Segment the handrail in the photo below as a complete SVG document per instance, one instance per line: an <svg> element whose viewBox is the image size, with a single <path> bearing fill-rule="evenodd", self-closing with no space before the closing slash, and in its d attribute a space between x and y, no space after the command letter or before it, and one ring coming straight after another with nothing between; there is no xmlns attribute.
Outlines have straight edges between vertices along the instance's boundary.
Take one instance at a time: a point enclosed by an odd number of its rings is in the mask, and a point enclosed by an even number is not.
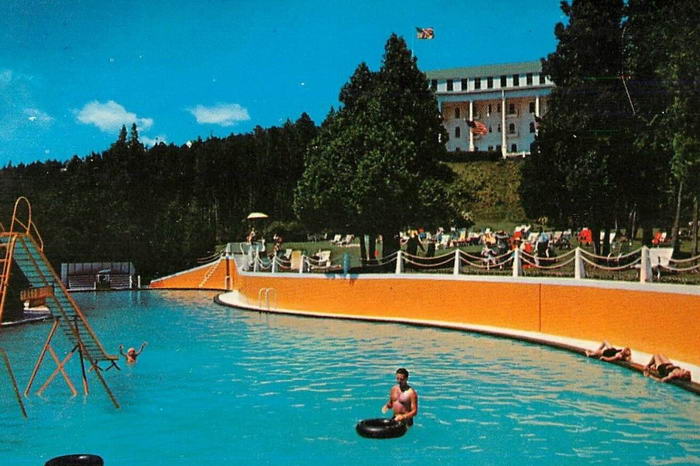
<svg viewBox="0 0 700 466"><path fill-rule="evenodd" d="M39 249L43 251L43 240L36 226L32 220L32 210L30 201L25 196L19 196L15 202L13 212L11 224L9 232L12 233L20 233L20 231L15 229L15 224L23 228L23 233L33 237L39 247ZM27 213L26 211L27 217L26 222L23 222L18 215L18 211L22 201L26 205Z"/></svg>

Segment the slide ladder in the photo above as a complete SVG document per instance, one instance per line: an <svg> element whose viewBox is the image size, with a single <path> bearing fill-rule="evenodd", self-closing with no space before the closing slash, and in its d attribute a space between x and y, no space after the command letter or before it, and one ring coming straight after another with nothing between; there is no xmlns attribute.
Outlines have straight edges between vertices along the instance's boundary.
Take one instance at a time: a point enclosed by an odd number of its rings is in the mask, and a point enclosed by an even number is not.
<svg viewBox="0 0 700 466"><path fill-rule="evenodd" d="M120 407L101 374L100 362L108 362L111 367L116 367L117 355L112 355L107 352L81 310L67 290L43 252L43 243L39 234L31 220L31 206L26 198L20 197L15 204L12 223L10 230L0 232L0 247L5 248L5 257L2 264L4 273L0 279L0 304L4 303L12 260L18 266L32 288L48 288L53 291L46 294L46 304L54 319L54 323L40 354L25 392L27 396L45 356L48 350L58 367L39 391L43 391L58 373L62 374L73 394L78 394L64 369L65 364L77 351L80 356L83 375L83 387L86 395L88 391L84 360L88 362L107 392L115 406ZM50 344L58 329L62 332L73 348L61 362ZM26 203L27 221L21 221L18 216L18 208L22 203ZM0 307L0 319L2 315L2 307Z"/></svg>

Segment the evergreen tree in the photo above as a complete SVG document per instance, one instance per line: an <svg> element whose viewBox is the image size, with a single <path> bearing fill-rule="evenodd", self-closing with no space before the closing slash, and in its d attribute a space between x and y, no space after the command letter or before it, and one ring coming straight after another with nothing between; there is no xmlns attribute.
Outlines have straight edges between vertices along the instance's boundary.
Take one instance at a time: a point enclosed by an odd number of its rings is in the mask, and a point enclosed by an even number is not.
<svg viewBox="0 0 700 466"><path fill-rule="evenodd" d="M521 191L526 212L532 217L546 216L557 222L588 226L592 228L597 249L600 229L609 229L621 211L624 203L624 179L629 176L630 151L631 143L625 133L629 123L629 114L619 111L628 105L623 83L620 78L623 62L621 37L623 12L623 1L572 0L571 4L562 1L562 10L569 19L568 25L557 24L555 34L559 42L556 51L543 60L543 72L551 77L556 86L551 95L548 111L543 118L532 156L526 159L523 167L524 175Z"/></svg>
<svg viewBox="0 0 700 466"><path fill-rule="evenodd" d="M398 248L397 234L400 229L412 225L428 225L435 221L448 221L456 214L447 194L450 171L436 162L436 156L446 151L441 141L447 140L436 102L424 74L417 67L416 60L407 49L405 41L394 34L388 39L380 71L372 73L363 62L356 69L349 81L340 91L340 99L344 106L338 112L332 111L322 126L319 136L312 142L305 159L305 169L295 194L295 210L304 223L358 233L383 234L383 251L386 256Z"/></svg>

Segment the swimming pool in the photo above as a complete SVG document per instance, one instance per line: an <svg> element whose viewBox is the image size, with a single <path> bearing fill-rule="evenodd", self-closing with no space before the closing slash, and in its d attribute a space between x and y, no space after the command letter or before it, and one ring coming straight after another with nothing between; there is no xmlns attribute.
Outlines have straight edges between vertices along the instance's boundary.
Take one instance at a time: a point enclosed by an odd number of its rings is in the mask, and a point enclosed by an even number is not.
<svg viewBox="0 0 700 466"><path fill-rule="evenodd" d="M673 386L661 384L624 369L565 352L525 343L453 331L399 325L316 319L258 313L222 307L212 303L213 292L146 292L84 293L74 295L108 350L116 352L120 343L133 347L145 340L150 343L135 366L107 372L107 380L123 407L117 411L92 376L90 397L70 398L66 384L56 379L43 398L32 395L28 404L29 420L22 419L3 378L0 384L0 464L37 465L52 457L70 453L94 453L103 456L106 465L333 464L348 465L392 462L402 464L637 464L700 463L700 398ZM355 422L363 418L380 417L397 366L411 370L410 383L418 390L420 410L415 426L402 438L387 440L362 439L354 431ZM1 346L7 349L23 389L50 324L3 330Z"/></svg>

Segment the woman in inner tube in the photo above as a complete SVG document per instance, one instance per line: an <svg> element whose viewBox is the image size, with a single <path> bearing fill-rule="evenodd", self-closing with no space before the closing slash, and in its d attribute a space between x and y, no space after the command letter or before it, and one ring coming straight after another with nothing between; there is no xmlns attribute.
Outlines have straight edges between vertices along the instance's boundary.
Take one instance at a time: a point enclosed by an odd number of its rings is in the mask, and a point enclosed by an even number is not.
<svg viewBox="0 0 700 466"><path fill-rule="evenodd" d="M408 385L408 380L409 374L407 370L403 368L399 368L396 372L396 378L397 384L392 387L390 391L390 397L388 402L382 406L382 412L384 413L393 408L394 415L393 419L399 422L402 422L409 426L413 425L413 418L417 415L418 409L418 396L416 391Z"/></svg>

